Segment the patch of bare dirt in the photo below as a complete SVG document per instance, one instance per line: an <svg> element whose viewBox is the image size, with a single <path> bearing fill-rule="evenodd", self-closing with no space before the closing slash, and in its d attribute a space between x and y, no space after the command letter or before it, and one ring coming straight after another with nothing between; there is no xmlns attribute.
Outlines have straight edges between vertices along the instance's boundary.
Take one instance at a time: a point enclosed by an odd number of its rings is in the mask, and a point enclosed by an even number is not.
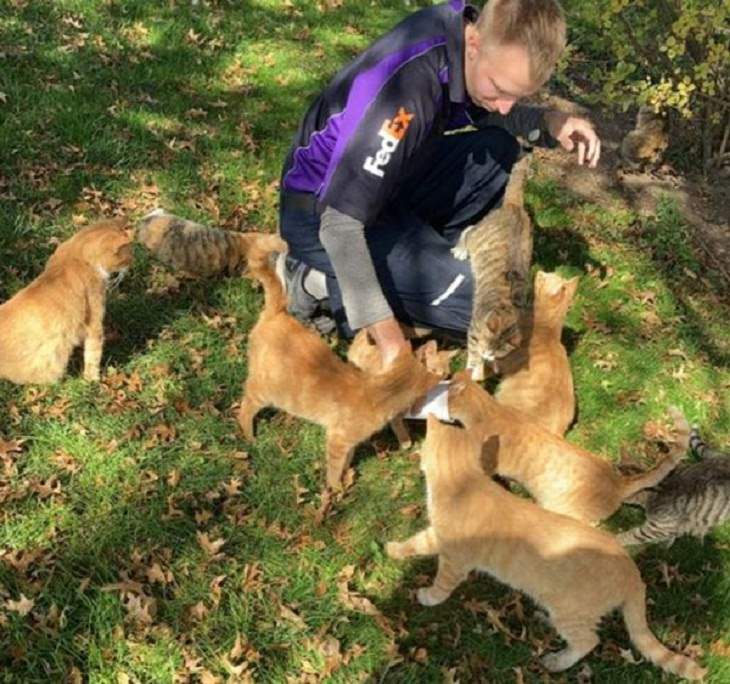
<svg viewBox="0 0 730 684"><path fill-rule="evenodd" d="M654 171L630 172L622 170L618 152L622 138L633 126L633 118L626 115L606 115L586 108L554 95L549 95L542 99L542 104L590 118L595 124L602 141L602 155L597 169L589 169L576 165L574 155L559 149L551 150L541 149L536 151L537 158L547 161L543 166L546 174L575 195L608 208L621 203L644 215L655 215L659 199L666 195L676 200L691 230L694 245L703 264L717 274L724 281L726 293L730 292L730 177L724 174L706 180L701 177L692 177L678 173L666 163Z"/></svg>

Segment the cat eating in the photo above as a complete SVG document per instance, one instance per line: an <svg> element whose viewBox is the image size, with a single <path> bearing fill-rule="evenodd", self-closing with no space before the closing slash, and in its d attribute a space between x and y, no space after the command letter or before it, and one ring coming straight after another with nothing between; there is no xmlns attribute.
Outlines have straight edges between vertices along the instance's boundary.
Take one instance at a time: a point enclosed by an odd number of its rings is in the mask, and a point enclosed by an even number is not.
<svg viewBox="0 0 730 684"><path fill-rule="evenodd" d="M467 368L471 370L474 380L484 380L484 361L493 362L504 357L520 346L522 339L520 323L526 296L526 287L532 256L532 227L530 218L524 207L523 193L531 157L526 156L513 167L504 195L502 206L489 212L479 223L464 230L452 253L458 259L469 259L474 278L474 290L472 315L467 337Z"/></svg>
<svg viewBox="0 0 730 684"><path fill-rule="evenodd" d="M481 441L467 430L443 424L430 415L427 420L427 436L421 451L421 466L426 478L429 527L403 542L389 542L385 548L390 558L401 559L413 556L438 555L438 570L432 586L418 590L418 602L427 607L444 602L472 570L487 572L498 580L524 593L547 610L550 622L567 643L563 650L543 656L542 663L550 671L559 672L569 668L593 650L599 641L595 628L604 615L618 607L622 612L630 639L643 656L664 670L689 679L701 679L706 672L691 659L668 650L650 631L646 618L646 587L634 562L611 534L591 527L565 516L547 511L502 489L479 467Z"/></svg>
<svg viewBox="0 0 730 684"><path fill-rule="evenodd" d="M381 355L377 345L371 340L367 331L363 329L356 334L349 347L347 357L348 362L368 373L375 374L383 372ZM414 353L417 359L423 363L428 370L441 378L445 378L450 372L450 361L457 354L458 350L445 351L439 350L435 340L429 340L417 348ZM390 425L398 440L400 448L404 449L411 446L411 440L410 433L401 414L391 420Z"/></svg>
<svg viewBox="0 0 730 684"><path fill-rule="evenodd" d="M248 373L238 416L240 426L245 437L253 440L253 418L264 406L273 406L323 426L326 431L326 485L333 489L339 488L352 458L355 447L412 405L441 379L428 371L409 350L404 351L381 373L368 373L340 359L319 336L286 312L287 299L281 284L265 255L257 255L253 249L249 257L249 271L264 287L265 305L248 338Z"/></svg>
<svg viewBox="0 0 730 684"><path fill-rule="evenodd" d="M18 384L56 382L64 375L72 350L79 345L84 345L84 379L99 380L103 342L103 324L107 287L112 274L125 272L133 260L132 238L125 219L102 220L81 230L57 247L43 271L36 279L0 306L0 377Z"/></svg>
<svg viewBox="0 0 730 684"><path fill-rule="evenodd" d="M475 434L483 442L483 465L487 471L515 481L524 486L543 508L594 524L610 516L625 501L640 490L656 485L674 469L686 452L689 440L689 426L679 409L670 408L677 434L676 441L671 450L652 470L636 476L622 476L604 459L568 442L534 422L532 418L512 408L503 405L468 377L468 371L455 375L449 390L449 415ZM495 439L501 444L497 451L494 447Z"/></svg>

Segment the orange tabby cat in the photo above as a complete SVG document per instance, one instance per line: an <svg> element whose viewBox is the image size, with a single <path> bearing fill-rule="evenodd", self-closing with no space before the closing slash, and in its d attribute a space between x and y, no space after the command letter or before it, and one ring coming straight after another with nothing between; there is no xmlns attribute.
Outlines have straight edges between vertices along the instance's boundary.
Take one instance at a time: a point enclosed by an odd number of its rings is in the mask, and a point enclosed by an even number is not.
<svg viewBox="0 0 730 684"><path fill-rule="evenodd" d="M467 372L456 374L450 386L448 399L449 415L474 433L483 442L483 465L487 470L516 481L526 488L541 507L594 524L610 516L628 498L640 490L656 485L674 469L686 452L689 444L689 425L677 408L670 409L678 433L677 441L670 452L654 469L636 476L622 476L604 459L568 442L535 423L532 418L512 408L503 406L481 387L469 379ZM499 441L500 449L494 450L495 438Z"/></svg>
<svg viewBox="0 0 730 684"><path fill-rule="evenodd" d="M248 339L248 372L238 418L243 434L253 440L253 417L263 406L274 406L323 426L326 430L327 486L339 488L343 476L349 466L355 447L409 407L440 380L432 374L409 352L402 352L385 372L378 374L367 373L340 359L317 334L286 313L286 298L280 282L266 260L257 258L252 252L249 256L249 272L262 283L265 293L265 306Z"/></svg>
<svg viewBox="0 0 730 684"><path fill-rule="evenodd" d="M388 542L386 551L390 557L400 559L417 555L438 555L438 570L432 587L418 589L418 600L422 605L431 606L444 602L472 570L484 571L514 588L524 592L548 611L551 623L567 643L563 650L543 656L542 661L547 670L558 672L568 669L592 650L599 642L595 629L602 616L617 608L622 611L629 636L642 655L664 670L691 679L701 679L705 673L693 660L670 651L657 640L647 625L645 602L646 589L636 565L612 535L559 514L549 512L504 490L482 471L479 465L480 439L466 430L440 423L431 414L427 421L427 436L421 451L421 466L426 478L429 527L403 542Z"/></svg>
<svg viewBox="0 0 730 684"><path fill-rule="evenodd" d="M347 358L348 362L369 373L382 373L382 358L378 347L371 339L367 332L364 328L358 332L353 339L348 350ZM442 378L446 377L450 372L450 361L457 354L459 350L445 351L439 351L435 340L430 340L417 348L414 353L417 359L423 363L428 370ZM398 415L389 423L398 440L400 448L404 449L410 447L412 442L409 431L402 416Z"/></svg>
<svg viewBox="0 0 730 684"><path fill-rule="evenodd" d="M0 377L18 384L55 382L63 376L73 347L84 344L84 379L98 381L103 343L103 322L107 284L110 274L126 270L132 261L131 236L123 219L101 221L80 231L58 247L39 276L0 307Z"/></svg>
<svg viewBox="0 0 730 684"><path fill-rule="evenodd" d="M499 363L498 370L504 377L494 396L500 404L518 409L551 432L562 436L571 424L575 413L575 401L572 375L566 350L561 342L561 333L566 315L577 289L578 277L565 281L558 274L539 271L535 277L531 319L527 326L530 330L528 343Z"/></svg>

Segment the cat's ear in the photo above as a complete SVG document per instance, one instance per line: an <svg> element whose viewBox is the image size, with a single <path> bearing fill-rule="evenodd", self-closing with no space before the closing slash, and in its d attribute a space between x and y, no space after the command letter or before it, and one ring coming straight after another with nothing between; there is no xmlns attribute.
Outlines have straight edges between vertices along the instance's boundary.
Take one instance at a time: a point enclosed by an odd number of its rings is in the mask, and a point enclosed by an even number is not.
<svg viewBox="0 0 730 684"><path fill-rule="evenodd" d="M458 354L459 354L461 350L459 349L456 349L452 350L447 350L440 352L442 354L449 360L453 358Z"/></svg>
<svg viewBox="0 0 730 684"><path fill-rule="evenodd" d="M129 224L129 220L127 216L119 216L121 217L116 217L110 220L109 222L111 226L121 229L126 229Z"/></svg>
<svg viewBox="0 0 730 684"><path fill-rule="evenodd" d="M565 286L568 296L572 299L576 293L580 279L580 276L575 276L566 282Z"/></svg>
<svg viewBox="0 0 730 684"><path fill-rule="evenodd" d="M418 359L423 362L429 359L434 357L437 352L437 344L435 340L429 340L418 348L415 353Z"/></svg>
<svg viewBox="0 0 730 684"><path fill-rule="evenodd" d="M426 420L427 432L432 432L439 429L440 423L439 419L432 413L428 413Z"/></svg>
<svg viewBox="0 0 730 684"><path fill-rule="evenodd" d="M449 384L448 392L449 396L456 396L465 390L469 382L471 382L471 372L468 368L463 370L459 371L453 375Z"/></svg>
<svg viewBox="0 0 730 684"><path fill-rule="evenodd" d="M519 347L522 342L522 336L520 330L515 330L506 340L507 343L515 348Z"/></svg>

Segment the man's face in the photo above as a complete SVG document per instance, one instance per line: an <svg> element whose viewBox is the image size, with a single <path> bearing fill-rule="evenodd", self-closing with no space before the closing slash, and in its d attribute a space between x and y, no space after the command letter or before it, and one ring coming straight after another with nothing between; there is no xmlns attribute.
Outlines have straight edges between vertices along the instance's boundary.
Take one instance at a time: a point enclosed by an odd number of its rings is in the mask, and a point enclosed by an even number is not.
<svg viewBox="0 0 730 684"><path fill-rule="evenodd" d="M474 103L487 110L507 114L518 99L531 95L540 87L531 80L529 69L529 57L526 49L519 45L506 45L482 46L475 30L466 34L465 67L465 78L467 92Z"/></svg>

